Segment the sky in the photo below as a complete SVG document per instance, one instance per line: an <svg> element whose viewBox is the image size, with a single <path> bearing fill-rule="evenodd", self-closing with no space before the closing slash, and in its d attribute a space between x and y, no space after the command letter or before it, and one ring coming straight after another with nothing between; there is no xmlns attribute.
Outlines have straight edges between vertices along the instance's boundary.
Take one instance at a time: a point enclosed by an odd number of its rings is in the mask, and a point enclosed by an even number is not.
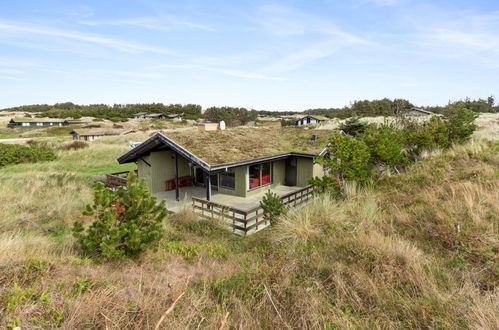
<svg viewBox="0 0 499 330"><path fill-rule="evenodd" d="M76 1L72 0L0 0L0 108L28 104L49 104L69 101L80 104L113 103L194 103L204 106L236 106L262 110L301 110L323 107L342 107L360 99L405 98L418 105L437 105L464 98L499 96L499 0L371 0L247 1L213 0L209 1L111 0Z"/></svg>

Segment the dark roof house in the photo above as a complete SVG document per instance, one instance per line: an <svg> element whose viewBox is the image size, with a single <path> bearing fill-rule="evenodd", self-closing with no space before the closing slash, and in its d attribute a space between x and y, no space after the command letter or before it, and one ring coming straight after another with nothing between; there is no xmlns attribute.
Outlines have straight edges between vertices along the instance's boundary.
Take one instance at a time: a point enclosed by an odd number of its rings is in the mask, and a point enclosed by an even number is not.
<svg viewBox="0 0 499 330"><path fill-rule="evenodd" d="M268 190L272 190L283 198L286 203L292 203L299 194L302 202L311 192L310 179L314 177L322 177L324 169L314 161L317 156L324 155L331 131L325 130L308 130L292 127L279 129L259 128L239 128L221 131L190 131L158 133L117 159L120 164L133 162L137 164L139 178L145 180L151 192L161 199L167 200L169 210L177 210L182 195L192 199L193 205L197 203L203 204L194 210L203 212L208 205L225 211L231 209L234 213L235 221L243 221L244 225L233 227L240 234L244 235L266 227L258 224L260 206L259 201ZM238 218L237 214L246 215L244 219Z"/></svg>
<svg viewBox="0 0 499 330"><path fill-rule="evenodd" d="M45 128L55 126L65 126L70 125L68 121L63 119L45 118L14 118L9 121L7 126L10 128Z"/></svg>
<svg viewBox="0 0 499 330"><path fill-rule="evenodd" d="M318 115L308 115L295 121L296 126L300 126L312 124L319 124L321 123L330 120L327 117Z"/></svg>

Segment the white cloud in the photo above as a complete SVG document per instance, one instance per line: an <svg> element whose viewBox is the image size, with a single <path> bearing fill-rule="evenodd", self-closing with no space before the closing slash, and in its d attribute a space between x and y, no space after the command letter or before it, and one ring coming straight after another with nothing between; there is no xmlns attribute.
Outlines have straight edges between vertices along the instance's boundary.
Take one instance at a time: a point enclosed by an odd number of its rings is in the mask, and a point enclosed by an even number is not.
<svg viewBox="0 0 499 330"><path fill-rule="evenodd" d="M195 30L199 30L211 32L215 31L212 27L196 23L193 23L179 18L168 16L164 16L160 17L140 17L123 19L103 20L87 20L77 22L80 24L90 26L130 26L154 30L171 30L175 28L183 28Z"/></svg>
<svg viewBox="0 0 499 330"><path fill-rule="evenodd" d="M33 26L21 23L16 23L0 21L0 31L4 31L29 35L42 35L44 36L70 40L107 47L113 49L128 53L141 53L145 52L166 55L174 55L174 52L166 49L118 39L106 37L101 35L84 33L78 31L57 29L49 27L39 26Z"/></svg>
<svg viewBox="0 0 499 330"><path fill-rule="evenodd" d="M367 4L371 4L379 6L391 6L399 4L402 1L400 0L362 0L358 2L358 5Z"/></svg>
<svg viewBox="0 0 499 330"><path fill-rule="evenodd" d="M294 38L293 44L285 43L286 48L283 55L274 62L266 67L264 71L288 71L296 69L308 63L324 58L328 57L345 48L361 46L374 46L374 42L340 27L332 21L317 15L310 14L287 7L276 5L263 6L258 9L258 14L255 20L261 24L267 32L274 36L281 37L283 39Z"/></svg>
<svg viewBox="0 0 499 330"><path fill-rule="evenodd" d="M218 67L200 64L163 64L155 67L157 69L171 69L192 70L196 70L212 72L218 73L239 78L250 79L264 80L279 81L283 81L287 79L275 76L267 75L259 71L251 71L227 68Z"/></svg>

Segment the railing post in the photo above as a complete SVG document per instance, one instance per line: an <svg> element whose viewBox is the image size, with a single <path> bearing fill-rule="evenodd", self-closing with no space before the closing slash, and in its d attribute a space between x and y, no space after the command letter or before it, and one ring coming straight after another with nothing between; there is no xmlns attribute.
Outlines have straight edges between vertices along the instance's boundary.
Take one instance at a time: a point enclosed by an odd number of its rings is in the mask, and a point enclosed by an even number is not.
<svg viewBox="0 0 499 330"><path fill-rule="evenodd" d="M258 219L259 221L258 217L259 211L258 213L259 210L258 209L255 211L256 215L256 231L258 231Z"/></svg>

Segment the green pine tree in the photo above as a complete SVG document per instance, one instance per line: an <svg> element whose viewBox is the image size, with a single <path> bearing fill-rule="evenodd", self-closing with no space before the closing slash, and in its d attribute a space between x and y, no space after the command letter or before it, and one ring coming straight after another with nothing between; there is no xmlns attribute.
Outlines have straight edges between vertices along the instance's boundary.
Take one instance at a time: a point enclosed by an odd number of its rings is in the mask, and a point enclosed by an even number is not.
<svg viewBox="0 0 499 330"><path fill-rule="evenodd" d="M162 222L167 213L164 201L158 204L155 197L151 195L143 181L139 182L137 176L134 172L130 172L126 188L120 187L115 192L98 182L94 188L94 205L87 205L82 215L94 216L94 220L87 228L80 222L76 221L72 230L81 249L88 254L108 259L122 257L130 257L138 255L148 249L163 236L164 231Z"/></svg>

